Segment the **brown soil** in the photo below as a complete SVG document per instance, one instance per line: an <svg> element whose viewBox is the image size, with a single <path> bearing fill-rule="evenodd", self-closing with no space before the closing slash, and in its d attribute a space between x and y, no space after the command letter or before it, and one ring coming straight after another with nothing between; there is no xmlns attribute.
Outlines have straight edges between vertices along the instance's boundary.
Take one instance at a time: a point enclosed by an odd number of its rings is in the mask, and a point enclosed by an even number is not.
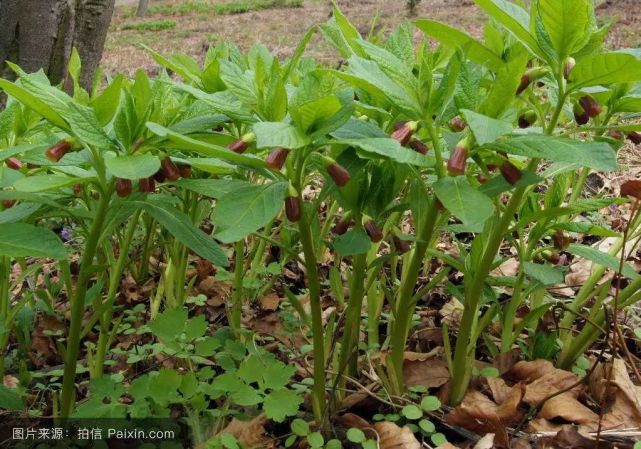
<svg viewBox="0 0 641 449"><path fill-rule="evenodd" d="M325 21L331 9L331 3L326 0L305 0L302 8L278 8L231 15L222 15L195 12L183 15L167 15L151 14L143 19L132 18L133 4L122 4L117 6L107 43L103 61L107 73L123 72L131 75L138 67L152 71L156 65L149 56L139 45L145 44L164 54L183 53L201 59L208 46L226 40L232 40L245 50L255 43L262 43L280 57L290 56L298 41L308 28ZM388 30L408 17L404 0L343 0L337 2L344 12L356 25L363 34L369 33L373 17L379 16L377 29ZM599 19L615 18L617 21L607 43L613 48L641 46L641 16L638 12L639 0L605 0L599 8ZM418 16L442 21L462 27L475 36L480 35L485 14L469 0L423 0L418 7ZM176 22L175 28L157 31L122 30L122 25L151 20L172 20ZM326 62L332 62L337 56L318 36L309 46L308 54ZM179 4L180 0L152 0L151 5ZM219 0L209 0L213 3L223 3Z"/></svg>

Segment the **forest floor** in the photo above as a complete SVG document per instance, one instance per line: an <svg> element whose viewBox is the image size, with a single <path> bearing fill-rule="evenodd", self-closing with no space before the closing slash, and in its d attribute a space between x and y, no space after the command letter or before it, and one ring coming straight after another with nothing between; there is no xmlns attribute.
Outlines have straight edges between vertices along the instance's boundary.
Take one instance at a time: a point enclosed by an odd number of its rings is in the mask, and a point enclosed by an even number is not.
<svg viewBox="0 0 641 449"><path fill-rule="evenodd" d="M144 18L135 18L136 0L118 0L102 63L107 72L132 74L139 67L153 73L157 65L140 45L144 44L163 54L182 53L201 59L209 46L228 40L235 43L245 50L255 43L262 43L278 56L285 58L290 56L301 37L311 26L325 21L331 9L331 2L324 0L151 0L149 14ZM403 0L339 0L338 4L351 21L357 25L362 34L368 34L374 17L378 16L376 31L386 31L409 17ZM616 22L608 38L608 43L612 48L641 47L641 17L634 5L638 6L638 0L607 0L598 9L599 18L604 21L615 18ZM431 18L462 27L475 36L481 35L485 15L469 0L422 0L417 9L417 16ZM309 55L331 64L338 56L317 36L308 49ZM220 8L221 4L227 4L229 8Z"/></svg>

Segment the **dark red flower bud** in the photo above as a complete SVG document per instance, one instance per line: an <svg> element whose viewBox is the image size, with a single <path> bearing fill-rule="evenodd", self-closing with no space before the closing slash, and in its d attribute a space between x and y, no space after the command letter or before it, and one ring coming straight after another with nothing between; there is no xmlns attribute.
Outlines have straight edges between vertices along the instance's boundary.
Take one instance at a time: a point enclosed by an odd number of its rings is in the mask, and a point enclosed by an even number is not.
<svg viewBox="0 0 641 449"><path fill-rule="evenodd" d="M300 199L296 196L290 196L285 199L285 208L286 216L290 222L298 222L301 217L301 208Z"/></svg>
<svg viewBox="0 0 641 449"><path fill-rule="evenodd" d="M591 119L601 114L602 110L601 106L599 104L593 97L587 95L580 98L579 103L583 109Z"/></svg>
<svg viewBox="0 0 641 449"><path fill-rule="evenodd" d="M557 230L552 236L553 243L555 248L560 250L564 250L565 249L570 245L571 241L569 237L565 235L565 233L561 230Z"/></svg>
<svg viewBox="0 0 641 449"><path fill-rule="evenodd" d="M641 144L641 133L637 132L630 132L626 134L626 135L629 140L636 145L637 145Z"/></svg>
<svg viewBox="0 0 641 449"><path fill-rule="evenodd" d="M27 163L27 168L30 169L35 169L40 168L40 165L31 163Z"/></svg>
<svg viewBox="0 0 641 449"><path fill-rule="evenodd" d="M381 230L374 221L371 217L365 216L363 219L363 226L371 241L375 243L380 242L383 238L383 234Z"/></svg>
<svg viewBox="0 0 641 449"><path fill-rule="evenodd" d="M166 178L166 177L162 168L156 172L153 176L153 179L157 182L161 183L165 182Z"/></svg>
<svg viewBox="0 0 641 449"><path fill-rule="evenodd" d="M558 265L560 261L560 256L558 252L557 251L543 250L541 254L542 258L547 261L555 265Z"/></svg>
<svg viewBox="0 0 641 449"><path fill-rule="evenodd" d="M342 187L346 185L349 181L351 177L349 172L341 165L331 159L326 158L326 169L329 175L338 187Z"/></svg>
<svg viewBox="0 0 641 449"><path fill-rule="evenodd" d="M280 147L272 150L266 159L266 165L271 169L277 171L281 170L285 163L288 156L290 150L285 148Z"/></svg>
<svg viewBox="0 0 641 449"><path fill-rule="evenodd" d="M138 183L139 183L138 188L139 192L150 193L151 193L155 191L155 181L153 177L148 177L150 178L144 178L139 180Z"/></svg>
<svg viewBox="0 0 641 449"><path fill-rule="evenodd" d="M519 86L518 86L516 94L519 95L529 87L532 81L529 76L526 74L522 76Z"/></svg>
<svg viewBox="0 0 641 449"><path fill-rule="evenodd" d="M457 145L454 151L451 155L447 163L447 167L448 173L452 176L456 176L465 175L466 163L468 156L468 151L467 146Z"/></svg>
<svg viewBox="0 0 641 449"><path fill-rule="evenodd" d="M395 122L393 127L395 131L400 129L406 125L407 121L397 121L399 122Z"/></svg>
<svg viewBox="0 0 641 449"><path fill-rule="evenodd" d="M588 114L579 104L575 104L574 107L574 116L575 120L578 125L584 125L588 123L590 118Z"/></svg>
<svg viewBox="0 0 641 449"><path fill-rule="evenodd" d="M444 206L441 201L437 198L435 198L435 206L437 211L442 212L446 210Z"/></svg>
<svg viewBox="0 0 641 449"><path fill-rule="evenodd" d="M351 225L353 221L350 216L342 219L337 222L333 229L334 234L339 235L341 235L345 234Z"/></svg>
<svg viewBox="0 0 641 449"><path fill-rule="evenodd" d="M478 174L477 177L478 182L481 184L485 184L488 180L488 178L483 174Z"/></svg>
<svg viewBox="0 0 641 449"><path fill-rule="evenodd" d="M52 162L58 162L64 155L70 151L72 147L70 142L66 141L67 140L62 140L46 150L46 157Z"/></svg>
<svg viewBox="0 0 641 449"><path fill-rule="evenodd" d="M407 122L401 127L393 132L390 137L395 140L397 140L403 147L407 144L415 132L418 128L418 122Z"/></svg>
<svg viewBox="0 0 641 449"><path fill-rule="evenodd" d="M568 57L566 60L564 67L564 77L566 80L568 79L570 74L576 65L576 61L573 57Z"/></svg>
<svg viewBox="0 0 641 449"><path fill-rule="evenodd" d="M130 179L117 178L115 183L117 195L122 198L128 197L132 191L132 183Z"/></svg>
<svg viewBox="0 0 641 449"><path fill-rule="evenodd" d="M187 164L179 163L175 165L179 168L178 169L181 177L186 178L187 178L191 177L192 171L192 167Z"/></svg>
<svg viewBox="0 0 641 449"><path fill-rule="evenodd" d="M181 177L180 171L173 161L169 157L165 157L161 162L161 167L164 177L171 181L175 181Z"/></svg>
<svg viewBox="0 0 641 449"><path fill-rule="evenodd" d="M394 246L399 253L403 254L409 251L410 249L410 243L406 240L404 240L399 237L395 235L394 237L393 235L393 240Z"/></svg>
<svg viewBox="0 0 641 449"><path fill-rule="evenodd" d="M505 179L509 184L514 185L522 178L522 172L514 165L510 161L505 161L500 167L500 171Z"/></svg>
<svg viewBox="0 0 641 449"><path fill-rule="evenodd" d="M83 185L81 184L74 184L72 187L74 194L75 195L79 197L83 190Z"/></svg>
<svg viewBox="0 0 641 449"><path fill-rule="evenodd" d="M467 126L466 122L460 117L458 116L452 119L449 123L449 129L455 132L460 132L464 130Z"/></svg>
<svg viewBox="0 0 641 449"><path fill-rule="evenodd" d="M537 117L536 112L532 110L528 110L523 114L519 117L518 122L520 128L523 129L528 128L534 124L535 122L536 124Z"/></svg>
<svg viewBox="0 0 641 449"><path fill-rule="evenodd" d="M20 170L22 167L22 162L18 159L14 157L9 157L9 158L5 160L5 163L8 168L15 170Z"/></svg>
<svg viewBox="0 0 641 449"><path fill-rule="evenodd" d="M413 149L415 151L421 154L426 155L429 150L428 146L426 145L421 141L417 139L411 139L409 143L409 147Z"/></svg>
<svg viewBox="0 0 641 449"><path fill-rule="evenodd" d="M251 143L255 141L256 137L254 133L248 133L238 140L228 145L229 149L239 154L244 153L249 147Z"/></svg>
<svg viewBox="0 0 641 449"><path fill-rule="evenodd" d="M615 139L616 140L621 140L621 141L625 139L625 137L624 133L618 130L610 130L607 135L611 138Z"/></svg>
<svg viewBox="0 0 641 449"><path fill-rule="evenodd" d="M5 209L8 209L14 206L16 202L16 200L6 199L2 201L2 204Z"/></svg>

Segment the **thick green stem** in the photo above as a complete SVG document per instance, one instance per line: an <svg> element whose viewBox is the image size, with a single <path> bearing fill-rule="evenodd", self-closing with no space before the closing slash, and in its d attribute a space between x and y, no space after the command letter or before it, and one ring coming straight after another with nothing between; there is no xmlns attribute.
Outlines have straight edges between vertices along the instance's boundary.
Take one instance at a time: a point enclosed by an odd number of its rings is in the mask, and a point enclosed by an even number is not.
<svg viewBox="0 0 641 449"><path fill-rule="evenodd" d="M526 192L526 187L519 187L514 193L504 211L498 224L492 229L492 233L485 248L481 262L477 266L470 284L465 286L465 306L455 347L452 377L452 388L450 396L450 404L457 405L461 402L467 390L471 378L472 366L470 358L474 357L475 342L472 338L478 317L479 305L486 279L490 272L495 258L499 250L505 234ZM535 167L535 161L529 165Z"/></svg>
<svg viewBox="0 0 641 449"><path fill-rule="evenodd" d="M514 330L514 320L516 316L516 313L522 301L522 287L524 280L524 273L521 268L513 289L513 294L508 303L505 311L504 316L501 340L501 352L504 353L510 352L515 339Z"/></svg>
<svg viewBox="0 0 641 449"><path fill-rule="evenodd" d="M230 325L237 335L241 327L241 320L243 300L244 256L245 245L243 239L234 244L235 254L234 279L232 289L232 301L229 319Z"/></svg>
<svg viewBox="0 0 641 449"><path fill-rule="evenodd" d="M124 269L129 257L129 251L138 223L142 211L137 211L133 216L126 229L124 238L120 245L120 253L112 272L110 273L108 294L103 309L100 314L100 331L97 344L96 353L92 375L95 378L102 377L106 355L111 338L109 331L113 314L115 300L120 282Z"/></svg>
<svg viewBox="0 0 641 449"><path fill-rule="evenodd" d="M311 310L314 356L314 381L312 402L316 421L322 428L324 427L326 402L325 391L325 354L323 333L322 312L320 292L320 285L315 256L316 255L309 222L305 211L303 210L300 217L299 226L300 238L303 249L307 274ZM304 204L300 188L298 196L300 204Z"/></svg>
<svg viewBox="0 0 641 449"><path fill-rule="evenodd" d="M90 279L95 270L93 264L93 260L97 250L111 195L103 192L100 197L88 238L85 243L84 252L80 264L80 272L78 277L74 294L69 293L71 297L71 319L67 343L60 406L60 416L64 418L69 417L73 411L75 400L75 384L76 366L80 348L80 340L85 300L85 296L89 286Z"/></svg>
<svg viewBox="0 0 641 449"><path fill-rule="evenodd" d="M10 296L9 293L10 288L9 284L10 270L10 258L2 255L0 258L0 324L3 326L5 334L1 334L0 344L3 346L0 346L0 378L4 377L6 347L10 325L8 322L8 316Z"/></svg>
<svg viewBox="0 0 641 449"><path fill-rule="evenodd" d="M406 341L409 333L411 321L416 304L414 296L414 291L423 259L431 241L436 227L438 212L436 199L431 199L424 223L420 226L420 233L410 257L409 266L405 269L396 301L393 326L391 331L389 359L387 364L390 383L394 394L399 395L404 392L403 367L403 359Z"/></svg>
<svg viewBox="0 0 641 449"><path fill-rule="evenodd" d="M355 255L353 262L353 269L351 279L350 292L349 301L345 312L344 329L341 347L338 375L342 375L349 362L357 359L357 355L358 337L360 329L362 307L365 294L365 282L367 263L367 253Z"/></svg>

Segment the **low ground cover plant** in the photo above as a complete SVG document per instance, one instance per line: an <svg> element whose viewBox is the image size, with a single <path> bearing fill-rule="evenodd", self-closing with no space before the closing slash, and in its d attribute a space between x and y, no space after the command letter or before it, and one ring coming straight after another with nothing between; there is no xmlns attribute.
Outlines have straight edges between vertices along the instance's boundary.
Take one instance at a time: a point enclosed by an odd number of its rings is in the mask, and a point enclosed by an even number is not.
<svg viewBox="0 0 641 449"><path fill-rule="evenodd" d="M202 63L180 54L166 56L147 49L164 70L153 79L140 70L132 80L118 75L86 91L78 83L81 62L75 52L70 63L68 89L51 85L42 73L26 73L13 64L17 81L0 80L9 102L0 115L0 341L4 349L0 369L18 385L0 387L0 406L33 416L118 417L180 416L189 429L194 447L227 447L305 444L311 447L391 447L395 441L418 448L421 440L437 446L490 432L497 447L508 447L526 425L531 431L556 430L559 422L578 424L591 431L639 426L637 415L622 413L625 403L641 416L641 407L626 402L628 371L637 374L634 322L627 313L641 300L639 258L641 182L625 178L612 190L593 195L587 187L594 174L620 171L617 154L627 142L640 143L641 54L638 49L608 50L603 43L610 24L598 24L590 0L538 0L527 9L505 0L475 0L490 17L481 40L445 24L422 18L366 40L336 7L328 22L308 31L289 60L280 61L259 45L244 53L228 42L209 49ZM344 59L335 69L303 56L314 34L319 32ZM574 402L582 416L557 410L559 399ZM583 391L589 391L599 410L590 410ZM615 386L608 394L596 385L605 381Z"/></svg>

